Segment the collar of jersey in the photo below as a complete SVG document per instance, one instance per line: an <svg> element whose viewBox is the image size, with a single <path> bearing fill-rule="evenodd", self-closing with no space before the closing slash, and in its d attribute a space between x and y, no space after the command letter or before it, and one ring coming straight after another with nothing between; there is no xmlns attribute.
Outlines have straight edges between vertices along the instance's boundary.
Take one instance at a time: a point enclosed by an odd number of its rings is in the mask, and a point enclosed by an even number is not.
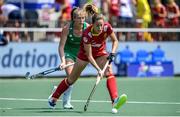
<svg viewBox="0 0 180 117"><path fill-rule="evenodd" d="M91 27L91 32L92 36L99 36L101 32L97 34L94 34L93 31L93 27Z"/></svg>

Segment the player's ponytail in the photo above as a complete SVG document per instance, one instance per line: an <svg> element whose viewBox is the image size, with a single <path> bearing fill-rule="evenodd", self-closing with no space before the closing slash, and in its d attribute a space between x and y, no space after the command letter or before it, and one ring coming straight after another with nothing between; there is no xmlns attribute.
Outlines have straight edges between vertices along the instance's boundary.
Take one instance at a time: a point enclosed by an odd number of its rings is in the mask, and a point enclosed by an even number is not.
<svg viewBox="0 0 180 117"><path fill-rule="evenodd" d="M83 8L87 14L88 15L93 16L93 15L98 13L98 9L94 4L90 4L88 3L86 4L85 4Z"/></svg>

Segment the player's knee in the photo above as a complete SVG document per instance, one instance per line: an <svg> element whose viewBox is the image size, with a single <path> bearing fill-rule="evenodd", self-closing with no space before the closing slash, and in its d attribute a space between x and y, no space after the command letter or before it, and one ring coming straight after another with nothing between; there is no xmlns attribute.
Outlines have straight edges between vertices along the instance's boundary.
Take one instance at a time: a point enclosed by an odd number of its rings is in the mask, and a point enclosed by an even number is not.
<svg viewBox="0 0 180 117"><path fill-rule="evenodd" d="M70 85L74 84L75 81L70 77L67 78L67 83Z"/></svg>
<svg viewBox="0 0 180 117"><path fill-rule="evenodd" d="M108 79L111 78L115 78L114 74L112 73L110 73L106 75L107 80Z"/></svg>
<svg viewBox="0 0 180 117"><path fill-rule="evenodd" d="M106 71L105 72L105 76L107 77L113 74L111 67L107 67Z"/></svg>

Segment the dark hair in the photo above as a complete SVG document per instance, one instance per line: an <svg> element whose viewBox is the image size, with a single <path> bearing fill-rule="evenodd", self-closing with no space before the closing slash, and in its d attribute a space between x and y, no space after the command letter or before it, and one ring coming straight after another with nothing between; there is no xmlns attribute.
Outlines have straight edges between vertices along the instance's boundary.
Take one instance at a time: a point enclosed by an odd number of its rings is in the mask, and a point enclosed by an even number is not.
<svg viewBox="0 0 180 117"><path fill-rule="evenodd" d="M74 18L74 11L78 9L78 7L74 7L71 12L71 18L72 22Z"/></svg>
<svg viewBox="0 0 180 117"><path fill-rule="evenodd" d="M104 16L103 15L99 13L95 13L92 17L92 21L93 25L97 20L103 19L104 21Z"/></svg>

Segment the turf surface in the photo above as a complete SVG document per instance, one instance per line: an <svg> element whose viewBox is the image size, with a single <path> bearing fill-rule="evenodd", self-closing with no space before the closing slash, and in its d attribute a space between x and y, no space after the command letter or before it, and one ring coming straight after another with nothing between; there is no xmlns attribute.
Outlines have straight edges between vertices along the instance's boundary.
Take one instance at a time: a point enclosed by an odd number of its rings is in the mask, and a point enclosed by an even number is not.
<svg viewBox="0 0 180 117"><path fill-rule="evenodd" d="M47 99L53 87L53 85L57 85L62 79L55 78L51 78L47 79L43 78L43 79L28 80L24 79L0 79L0 116L180 116L180 78L117 78L119 94L125 93L128 97L128 102L120 109L118 114L111 114L111 104L109 95L107 91L106 84L106 80L104 79L101 81L96 90L92 100L89 105L87 112L83 112L83 108L96 79L94 78L80 78L74 86L72 97L72 103L75 107L74 110L66 110L62 109L62 104L61 99L58 103L55 110L49 109L47 105Z"/></svg>

